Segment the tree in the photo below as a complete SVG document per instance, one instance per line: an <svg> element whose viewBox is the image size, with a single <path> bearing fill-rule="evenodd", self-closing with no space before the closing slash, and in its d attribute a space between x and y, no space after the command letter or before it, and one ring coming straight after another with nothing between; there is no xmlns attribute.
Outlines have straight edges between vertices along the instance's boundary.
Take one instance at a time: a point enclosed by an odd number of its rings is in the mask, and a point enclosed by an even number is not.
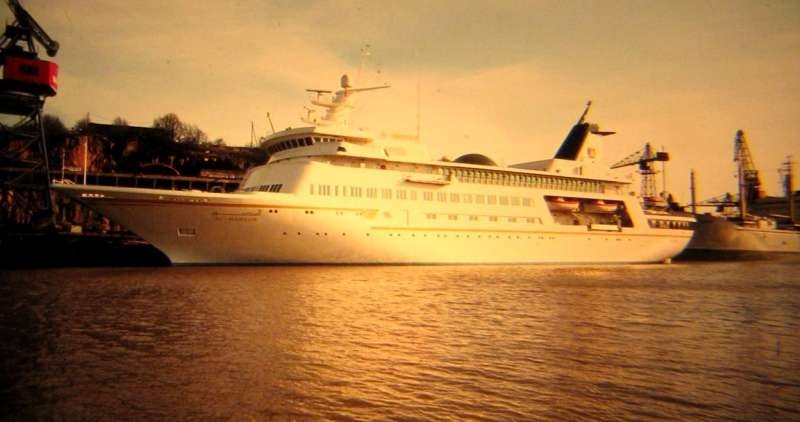
<svg viewBox="0 0 800 422"><path fill-rule="evenodd" d="M180 133L183 129L183 124L175 113L169 113L155 119L153 123L152 127L165 130L170 136L172 141L178 141L178 137Z"/></svg>
<svg viewBox="0 0 800 422"><path fill-rule="evenodd" d="M154 120L153 127L165 130L174 142L184 143L196 145L209 142L207 134L200 129L196 125L183 122L180 119L175 113L168 113Z"/></svg>
<svg viewBox="0 0 800 422"><path fill-rule="evenodd" d="M71 129L72 132L76 134L82 134L86 133L91 122L90 118L87 113L87 116L75 122L75 123Z"/></svg>
<svg viewBox="0 0 800 422"><path fill-rule="evenodd" d="M60 143L68 135L69 131L59 117L48 114L42 115L42 124L44 128L45 135L48 142L53 142Z"/></svg>
<svg viewBox="0 0 800 422"><path fill-rule="evenodd" d="M196 145L206 143L208 142L208 136L201 130L195 125L191 124L185 124L184 127L183 133L179 140L179 142L191 144Z"/></svg>
<svg viewBox="0 0 800 422"><path fill-rule="evenodd" d="M127 120L122 117L118 116L112 121L112 125L119 126L129 126Z"/></svg>

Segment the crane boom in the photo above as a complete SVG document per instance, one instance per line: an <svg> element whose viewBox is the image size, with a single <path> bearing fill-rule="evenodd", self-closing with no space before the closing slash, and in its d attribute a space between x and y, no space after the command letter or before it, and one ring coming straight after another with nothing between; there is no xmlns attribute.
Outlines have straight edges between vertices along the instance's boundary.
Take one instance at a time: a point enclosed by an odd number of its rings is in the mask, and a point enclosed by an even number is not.
<svg viewBox="0 0 800 422"><path fill-rule="evenodd" d="M738 163L738 171L740 187L740 196L744 201L751 202L756 200L762 197L761 184L759 173L755 166L753 158L748 145L747 138L743 130L738 130L735 137L734 152L734 162Z"/></svg>
<svg viewBox="0 0 800 422"><path fill-rule="evenodd" d="M666 152L662 152L656 151L651 147L649 143L646 143L644 148L633 153L614 164L609 167L612 169L634 165L639 165L640 167L645 164L656 161L669 161L669 154Z"/></svg>
<svg viewBox="0 0 800 422"><path fill-rule="evenodd" d="M638 172L641 176L641 197L646 207L650 207L658 202L656 188L656 181L654 177L658 172L652 167L652 163L658 161L669 161L669 153L661 151L656 151L651 147L650 143L646 143L643 149L637 151L614 164L609 168L614 169L634 165L638 165Z"/></svg>
<svg viewBox="0 0 800 422"><path fill-rule="evenodd" d="M7 26L6 31L7 39L3 40L2 48L4 49L16 44L19 40L28 41L30 49L33 49L32 40L33 38L43 46L50 57L54 57L57 53L60 47L58 42L52 39L36 21L22 6L18 0L7 0L8 5L16 19L15 25L11 25Z"/></svg>

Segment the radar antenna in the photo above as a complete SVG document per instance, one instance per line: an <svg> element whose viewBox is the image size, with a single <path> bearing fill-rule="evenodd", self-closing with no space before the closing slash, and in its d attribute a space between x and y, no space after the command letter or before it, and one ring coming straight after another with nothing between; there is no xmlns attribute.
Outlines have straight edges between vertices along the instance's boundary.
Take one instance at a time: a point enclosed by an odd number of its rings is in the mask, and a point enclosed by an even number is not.
<svg viewBox="0 0 800 422"><path fill-rule="evenodd" d="M311 119L312 112L301 118L304 122L317 125L346 125L350 123L350 113L355 105L353 94L369 91L389 88L389 85L359 88L353 88L347 75L342 75L340 82L341 89L335 92L328 102L322 99L323 94L331 94L331 90L315 89L307 89L306 91L316 94L316 97L310 100L312 105L326 109L326 115L320 119Z"/></svg>

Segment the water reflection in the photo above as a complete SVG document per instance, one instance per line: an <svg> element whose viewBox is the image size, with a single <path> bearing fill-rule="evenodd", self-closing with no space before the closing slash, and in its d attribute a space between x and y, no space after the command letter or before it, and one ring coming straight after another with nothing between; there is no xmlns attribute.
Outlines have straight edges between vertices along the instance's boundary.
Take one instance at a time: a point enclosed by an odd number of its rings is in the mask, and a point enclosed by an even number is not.
<svg viewBox="0 0 800 422"><path fill-rule="evenodd" d="M798 417L800 390L800 342L795 334L800 321L797 268L787 264L763 264L769 268L725 263L659 266L559 267L532 266L440 267L252 267L62 270L5 272L0 290L5 364L3 395L11 407L4 413L21 419L54 417L180 419L288 417L293 418L472 418L476 419L698 417L731 418Z"/></svg>

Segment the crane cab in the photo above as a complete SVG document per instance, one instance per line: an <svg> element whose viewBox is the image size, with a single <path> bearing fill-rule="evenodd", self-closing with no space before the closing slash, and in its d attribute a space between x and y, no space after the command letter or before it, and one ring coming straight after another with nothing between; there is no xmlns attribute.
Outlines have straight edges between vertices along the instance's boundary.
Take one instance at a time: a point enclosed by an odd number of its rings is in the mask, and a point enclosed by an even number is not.
<svg viewBox="0 0 800 422"><path fill-rule="evenodd" d="M58 65L55 63L34 58L28 58L16 56L6 56L3 66L3 83L7 89L37 95L48 96L52 96L56 95L58 84L57 80L58 72Z"/></svg>

